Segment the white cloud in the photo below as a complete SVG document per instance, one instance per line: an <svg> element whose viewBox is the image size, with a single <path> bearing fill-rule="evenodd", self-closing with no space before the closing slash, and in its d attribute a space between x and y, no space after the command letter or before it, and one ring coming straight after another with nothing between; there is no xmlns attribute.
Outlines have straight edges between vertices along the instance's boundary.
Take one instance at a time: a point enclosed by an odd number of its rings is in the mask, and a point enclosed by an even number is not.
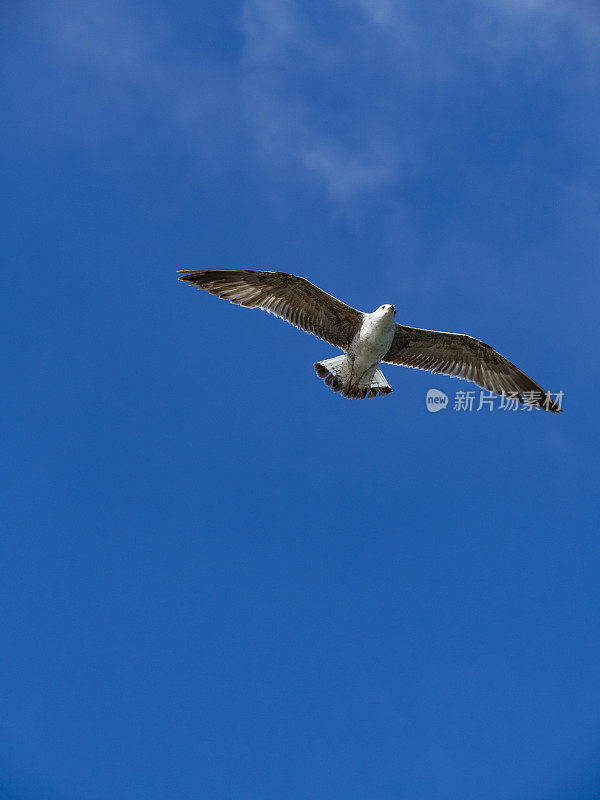
<svg viewBox="0 0 600 800"><path fill-rule="evenodd" d="M208 156L226 144L235 131L243 106L236 71L199 54L180 52L173 47L174 34L166 17L156 12L139 14L131 3L108 0L75 4L61 0L54 0L44 5L44 13L37 18L34 24L39 36L49 44L60 67L66 66L69 78L75 85L79 71L83 74L82 86L95 85L96 93L69 94L73 126L79 111L86 120L95 104L107 103L121 115L144 126L142 146L156 136L168 136L175 132L194 156ZM108 134L114 117L107 113L104 125Z"/></svg>
<svg viewBox="0 0 600 800"><path fill-rule="evenodd" d="M396 10L390 0L354 0L355 3L374 24L382 27L386 27L392 23L395 17Z"/></svg>
<svg viewBox="0 0 600 800"><path fill-rule="evenodd" d="M516 54L523 61L520 67L537 71L541 68L534 50L550 52L565 25L591 36L598 14L583 0L470 0L462 4L459 15L451 2L424 5L416 0L352 0L351 4L334 0L322 0L317 4L295 0L244 0L241 26L244 37L243 82L249 114L264 161L278 174L293 179L319 178L334 200L342 202L393 184L408 156L425 159L427 154L419 153L418 120L412 110L433 87L459 86L479 68L501 72Z"/></svg>
<svg viewBox="0 0 600 800"><path fill-rule="evenodd" d="M253 0L244 3L242 11L245 40L245 56L247 61L258 64L268 62L282 56L287 45L297 39L300 22L294 6L289 0Z"/></svg>
<svg viewBox="0 0 600 800"><path fill-rule="evenodd" d="M154 57L153 52L166 33L166 27L156 19L148 21L142 26L128 15L126 5L122 6L111 3L89 3L81 5L55 0L45 7L45 20L59 48L69 51L108 70L118 70L123 75L139 75Z"/></svg>
<svg viewBox="0 0 600 800"><path fill-rule="evenodd" d="M600 5L594 0L487 0L488 6L504 15L506 22L519 25L526 23L531 24L539 30L547 32L552 28L556 34L557 29L570 30L580 37L584 42L597 39L600 35ZM545 42L551 41L546 37Z"/></svg>
<svg viewBox="0 0 600 800"><path fill-rule="evenodd" d="M185 53L173 46L178 36L171 28L166 4L160 14L151 6L143 12L126 0L92 0L84 4L50 0L38 24L76 81L77 64L96 73L98 94L80 92L88 114L103 97L107 106L117 96L120 115L136 115L136 124L144 127L144 144L154 136L177 135L200 165L208 159L260 157L262 164L276 180L308 182L325 189L334 201L345 205L364 195L384 191L398 180L401 168L414 172L428 161L432 138L426 103L469 79L480 63L486 68L494 62L502 67L518 47L538 69L535 52L529 59L528 48L555 40L547 32L566 25L590 36L597 29L600 12L584 0L466 0L457 23L454 5L446 2L426 6L416 0L301 0L244 0L241 7L242 55L239 61L208 58L202 46ZM94 123L110 132L112 115L97 111ZM449 122L449 143L457 133ZM73 116L79 110L69 96Z"/></svg>
<svg viewBox="0 0 600 800"><path fill-rule="evenodd" d="M394 134L386 129L382 115L376 111L364 113L364 97L360 97L361 110L352 107L353 92L352 77L360 68L360 60L369 56L355 31L343 24L340 29L331 28L326 37L293 0L246 0L243 7L242 28L245 39L243 78L248 110L264 160L279 172L305 180L313 176L323 182L333 200L346 203L366 191L375 189L394 180L400 160ZM373 22L386 20L389 6L385 0L369 3L359 2ZM324 14L334 14L339 10L326 1L320 8Z"/></svg>
<svg viewBox="0 0 600 800"><path fill-rule="evenodd" d="M324 179L333 198L342 202L350 199L361 191L379 186L388 182L394 177L397 168L398 156L393 150L382 149L372 153L350 153L338 142L324 143L307 147L302 152L302 159L304 164Z"/></svg>

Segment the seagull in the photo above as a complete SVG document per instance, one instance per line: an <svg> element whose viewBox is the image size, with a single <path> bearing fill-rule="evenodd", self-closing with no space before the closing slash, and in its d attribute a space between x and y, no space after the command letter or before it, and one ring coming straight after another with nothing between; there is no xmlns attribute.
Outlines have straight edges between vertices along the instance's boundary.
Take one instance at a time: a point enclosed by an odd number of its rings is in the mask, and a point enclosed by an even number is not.
<svg viewBox="0 0 600 800"><path fill-rule="evenodd" d="M345 354L314 363L316 374L333 390L348 398L370 398L391 393L391 388L378 365L382 362L425 370L467 380L487 390L554 413L559 413L562 409L549 393L490 346L468 335L415 328L396 323L396 308L391 304L381 305L371 313L359 311L322 290L304 278L279 271L224 269L179 270L180 279L240 306L263 309L341 349Z"/></svg>

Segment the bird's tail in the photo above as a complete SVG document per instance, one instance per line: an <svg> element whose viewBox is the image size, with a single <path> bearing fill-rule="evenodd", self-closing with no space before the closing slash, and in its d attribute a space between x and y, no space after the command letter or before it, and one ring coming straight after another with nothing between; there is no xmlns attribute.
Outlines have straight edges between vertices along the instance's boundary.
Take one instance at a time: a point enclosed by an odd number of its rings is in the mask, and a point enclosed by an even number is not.
<svg viewBox="0 0 600 800"><path fill-rule="evenodd" d="M335 392L340 392L342 396L357 399L372 398L378 395L390 394L392 390L380 369L376 367L369 369L357 380L353 378L348 357L343 355L315 363L314 367L317 374Z"/></svg>

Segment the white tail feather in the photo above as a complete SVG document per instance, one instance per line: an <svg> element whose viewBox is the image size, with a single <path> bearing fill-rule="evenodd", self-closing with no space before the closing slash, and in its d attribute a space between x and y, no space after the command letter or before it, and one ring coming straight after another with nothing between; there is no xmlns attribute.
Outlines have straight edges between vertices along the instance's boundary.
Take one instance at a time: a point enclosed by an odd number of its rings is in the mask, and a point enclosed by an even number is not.
<svg viewBox="0 0 600 800"><path fill-rule="evenodd" d="M353 398L371 398L381 394L390 394L392 390L380 369L375 366L368 370L355 382L350 371L350 363L346 354L315 363L315 369L319 377L336 392L340 391L343 396Z"/></svg>

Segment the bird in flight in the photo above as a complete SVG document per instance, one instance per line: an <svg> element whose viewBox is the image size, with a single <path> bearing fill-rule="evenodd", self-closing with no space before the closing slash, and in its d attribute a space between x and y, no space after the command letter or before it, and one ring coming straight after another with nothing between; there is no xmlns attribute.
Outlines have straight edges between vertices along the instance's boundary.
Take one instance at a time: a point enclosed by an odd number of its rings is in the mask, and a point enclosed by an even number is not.
<svg viewBox="0 0 600 800"><path fill-rule="evenodd" d="M333 390L348 398L372 398L392 391L379 366L380 362L427 370L467 380L499 395L506 394L537 407L556 413L562 410L550 395L529 377L487 344L465 334L441 332L397 324L395 305L385 304L370 313L357 310L328 294L304 278L278 271L221 269L179 270L180 279L221 298L248 308L261 308L343 350L345 354L314 363L317 375Z"/></svg>

